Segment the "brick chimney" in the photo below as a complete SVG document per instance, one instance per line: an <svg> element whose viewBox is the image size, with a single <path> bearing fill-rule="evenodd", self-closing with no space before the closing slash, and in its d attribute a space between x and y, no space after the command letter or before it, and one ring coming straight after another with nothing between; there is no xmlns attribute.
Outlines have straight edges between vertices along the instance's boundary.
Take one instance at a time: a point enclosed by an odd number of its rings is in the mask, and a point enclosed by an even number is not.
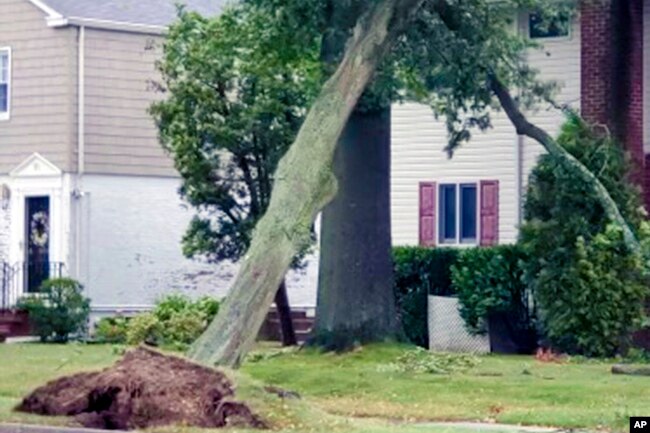
<svg viewBox="0 0 650 433"><path fill-rule="evenodd" d="M645 180L644 171L645 162L643 146L643 0L582 0L580 16L581 24L581 113L587 120L607 126L611 132L625 147L631 154L635 167L631 177L642 186ZM647 192L650 200L650 188L644 188Z"/></svg>

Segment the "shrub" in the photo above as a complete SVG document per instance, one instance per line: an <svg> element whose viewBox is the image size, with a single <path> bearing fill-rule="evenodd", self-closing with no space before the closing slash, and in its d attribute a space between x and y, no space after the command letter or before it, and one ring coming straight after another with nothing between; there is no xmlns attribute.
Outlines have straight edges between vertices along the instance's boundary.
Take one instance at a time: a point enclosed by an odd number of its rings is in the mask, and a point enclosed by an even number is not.
<svg viewBox="0 0 650 433"><path fill-rule="evenodd" d="M596 196L575 171L553 156L543 155L530 177L525 208L525 222L520 233L520 242L530 258L525 264L525 275L532 288L538 304L540 321L544 332L552 346L561 351L592 356L611 356L625 349L631 332L638 326L643 316L642 305L648 295L646 271L643 261L628 250L623 241L621 230L611 224ZM645 246L648 242L648 233L638 189L628 180L629 164L621 147L608 137L595 132L577 118L571 118L564 126L558 142L595 174L607 189L632 229Z"/></svg>
<svg viewBox="0 0 650 433"><path fill-rule="evenodd" d="M127 333L127 344L139 344L146 341L181 349L192 343L206 328L218 312L220 304L218 300L208 297L202 297L195 301L185 295L173 294L160 299L156 304L152 312L138 315L129 321Z"/></svg>
<svg viewBox="0 0 650 433"><path fill-rule="evenodd" d="M90 310L90 301L82 295L83 286L78 282L69 278L57 278L44 281L39 292L22 298L18 303L18 308L27 311L35 331L42 341L67 342L71 334L79 334L85 332Z"/></svg>
<svg viewBox="0 0 650 433"><path fill-rule="evenodd" d="M460 313L470 331L476 333L482 333L486 330L485 325L490 314L495 313L506 313L517 330L524 331L534 328L533 318L534 314L530 294L523 279L522 262L526 260L522 249L514 245L504 245L488 248L481 247L463 250L459 255L457 262L452 266L452 281L461 305Z"/></svg>
<svg viewBox="0 0 650 433"><path fill-rule="evenodd" d="M164 328L163 325L157 317L152 313L143 313L135 316L129 320L126 336L126 343L132 345L136 345L144 342L148 342L158 344L162 341L162 332Z"/></svg>
<svg viewBox="0 0 650 433"><path fill-rule="evenodd" d="M451 282L451 273L450 268L457 258L458 250L449 248L397 247L393 249L396 300L400 312L402 324L407 338L413 343L422 347L428 347L428 334L427 311L428 307L427 296L432 295L449 296L454 294Z"/></svg>
<svg viewBox="0 0 650 433"><path fill-rule="evenodd" d="M129 319L120 315L112 317L105 317L100 319L95 326L95 337L99 342L122 344L126 343L127 337L128 323Z"/></svg>

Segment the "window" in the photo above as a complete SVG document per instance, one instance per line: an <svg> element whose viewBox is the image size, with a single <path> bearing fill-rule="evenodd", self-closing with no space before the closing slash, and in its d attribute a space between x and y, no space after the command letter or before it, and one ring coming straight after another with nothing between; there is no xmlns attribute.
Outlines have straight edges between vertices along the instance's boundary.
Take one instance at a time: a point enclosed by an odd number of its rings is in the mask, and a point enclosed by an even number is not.
<svg viewBox="0 0 650 433"><path fill-rule="evenodd" d="M441 184L439 188L439 240L441 244L473 244L477 242L477 188L476 184L467 183L469 184Z"/></svg>
<svg viewBox="0 0 650 433"><path fill-rule="evenodd" d="M10 99L11 61L11 51L7 48L0 48L0 120L5 120L9 118L10 104Z"/></svg>
<svg viewBox="0 0 650 433"><path fill-rule="evenodd" d="M570 32L570 24L571 22L569 14L570 13L562 12L552 16L544 16L539 13L529 13L528 25L529 37L532 39L544 39L568 37Z"/></svg>

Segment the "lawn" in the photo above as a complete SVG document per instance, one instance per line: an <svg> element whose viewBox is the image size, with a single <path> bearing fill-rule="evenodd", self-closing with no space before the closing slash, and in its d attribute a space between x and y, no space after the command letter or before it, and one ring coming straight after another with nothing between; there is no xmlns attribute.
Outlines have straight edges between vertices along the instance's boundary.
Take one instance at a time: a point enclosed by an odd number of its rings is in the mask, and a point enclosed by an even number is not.
<svg viewBox="0 0 650 433"><path fill-rule="evenodd" d="M628 416L647 415L650 407L650 378L614 376L609 373L610 363L558 364L539 363L530 357L483 356L478 365L466 371L443 375L404 373L387 367L407 348L387 345L375 345L343 355L320 354L312 350L284 353L268 348L253 362L246 363L242 369L244 376L300 393L304 398L298 402L264 403L271 416L283 421L278 423L284 431L407 433L463 433L460 429L406 425L400 422L444 420L468 420L622 431L627 430ZM0 422L15 421L56 424L66 421L12 413L11 409L28 391L52 378L69 373L99 368L111 364L118 356L110 345L53 345L23 344L19 345L0 345ZM244 383L241 387L242 396L254 394L256 387ZM391 423L374 421L374 417L386 419ZM349 421L352 417L369 419ZM342 416L331 416L323 411Z"/></svg>

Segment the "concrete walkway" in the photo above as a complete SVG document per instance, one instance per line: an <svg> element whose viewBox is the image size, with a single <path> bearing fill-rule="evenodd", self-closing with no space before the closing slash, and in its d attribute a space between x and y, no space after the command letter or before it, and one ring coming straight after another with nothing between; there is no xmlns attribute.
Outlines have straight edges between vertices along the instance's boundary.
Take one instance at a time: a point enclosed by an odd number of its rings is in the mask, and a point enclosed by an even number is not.
<svg viewBox="0 0 650 433"><path fill-rule="evenodd" d="M566 429L532 426L524 426L490 423L458 422L429 422L416 424L404 423L396 423L393 425L408 427L412 429L422 430L422 432L433 431L437 433L468 433L472 432L485 433L558 433L571 431ZM29 425L19 424L0 424L0 433L107 433L107 430L88 429L84 428ZM127 433L123 431L111 430L110 432Z"/></svg>

